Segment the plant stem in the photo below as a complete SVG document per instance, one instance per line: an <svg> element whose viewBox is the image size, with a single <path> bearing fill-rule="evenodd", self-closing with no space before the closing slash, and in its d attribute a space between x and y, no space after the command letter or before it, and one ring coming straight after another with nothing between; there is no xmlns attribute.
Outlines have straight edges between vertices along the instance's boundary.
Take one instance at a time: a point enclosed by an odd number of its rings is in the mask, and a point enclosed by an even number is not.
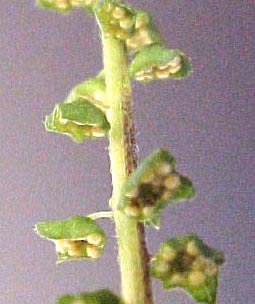
<svg viewBox="0 0 255 304"><path fill-rule="evenodd" d="M134 128L132 113L132 101L130 83L128 69L127 53L124 44L113 37L104 37L102 32L104 68L106 84L107 98L110 102L110 108L108 118L110 122L111 126L109 137L109 151L111 166L113 193L111 204L113 210L119 249L119 258L122 281L122 293L125 303L130 304L153 304L148 263L149 259L146 247L144 231L144 227L135 220L127 217L121 212L116 209L122 184L130 173L136 168L136 162Z"/></svg>

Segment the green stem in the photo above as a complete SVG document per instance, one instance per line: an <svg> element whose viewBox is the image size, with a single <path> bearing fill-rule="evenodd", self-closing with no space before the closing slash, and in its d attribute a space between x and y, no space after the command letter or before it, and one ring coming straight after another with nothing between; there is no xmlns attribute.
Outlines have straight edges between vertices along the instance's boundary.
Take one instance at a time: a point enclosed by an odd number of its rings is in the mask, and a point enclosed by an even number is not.
<svg viewBox="0 0 255 304"><path fill-rule="evenodd" d="M133 151L135 146L133 121L132 114L132 101L130 83L128 69L127 53L123 43L113 37L104 37L102 33L103 51L104 67L106 83L107 98L110 102L110 109L107 114L111 125L111 130L109 136L109 150L111 166L113 193L111 204L113 210L119 249L119 259L122 281L122 293L125 303L130 304L153 304L148 262L149 260L145 242L144 227L135 220L127 217L121 212L116 209L121 187L127 176L136 168L136 156Z"/></svg>

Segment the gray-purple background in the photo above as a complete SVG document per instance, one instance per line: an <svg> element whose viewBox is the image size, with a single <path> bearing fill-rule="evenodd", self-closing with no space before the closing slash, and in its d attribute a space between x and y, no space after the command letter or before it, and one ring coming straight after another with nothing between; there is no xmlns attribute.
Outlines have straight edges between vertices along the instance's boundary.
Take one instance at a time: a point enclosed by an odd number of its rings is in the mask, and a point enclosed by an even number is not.
<svg viewBox="0 0 255 304"><path fill-rule="evenodd" d="M97 262L65 263L56 267L54 249L52 244L37 237L33 231L34 224L39 221L51 219L60 219L76 214L84 214L107 208L111 189L106 140L89 142L82 145L75 144L69 138L45 132L43 124L44 117L52 111L54 103L62 101L75 84L96 73L102 68L100 42L97 36L98 31L93 19L77 10L65 17L36 8L34 1L12 0L0 0L0 90L1 112L0 135L1 148L0 155L0 303L17 304L51 304L57 296L63 293L107 287L117 291L119 286L119 280L113 224L103 221L102 225L108 233L109 241L104 256ZM197 196L193 203L181 203L166 210L163 216L162 231L148 230L148 246L151 252L155 252L162 241L171 236L193 232L198 234L214 247L225 251L227 262L221 271L218 304L254 304L254 170L255 160L254 149L255 113L254 72L255 0L234 1L230 0L185 0L181 1L167 0L148 1L142 0L128 1L151 12L169 47L183 49L192 59L194 71L190 77L182 81L156 82L146 86L138 83L133 84L140 160L155 148L163 147L171 150L178 160L178 170L191 177L197 187ZM154 280L156 304L193 304L193 300L178 291L165 294L159 283Z"/></svg>

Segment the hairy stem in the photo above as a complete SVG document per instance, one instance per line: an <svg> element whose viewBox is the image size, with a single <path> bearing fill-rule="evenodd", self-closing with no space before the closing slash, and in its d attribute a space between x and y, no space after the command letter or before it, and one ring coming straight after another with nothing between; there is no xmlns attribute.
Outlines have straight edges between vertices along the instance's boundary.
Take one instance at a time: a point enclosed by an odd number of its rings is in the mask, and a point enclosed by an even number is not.
<svg viewBox="0 0 255 304"><path fill-rule="evenodd" d="M109 137L109 151L111 167L113 190L113 195L111 201L111 206L113 210L119 249L119 260L121 272L122 284L122 293L125 303L130 304L153 304L148 262L149 260L145 240L144 227L135 220L128 218L121 212L116 209L117 201L120 194L121 187L127 176L133 171L136 166L136 155L135 150L136 146L134 132L134 127L132 113L132 98L128 70L127 53L123 43L113 37L104 37L102 33L103 51L104 67L106 83L107 98L110 102L110 108L108 112L108 118L111 125L111 129Z"/></svg>

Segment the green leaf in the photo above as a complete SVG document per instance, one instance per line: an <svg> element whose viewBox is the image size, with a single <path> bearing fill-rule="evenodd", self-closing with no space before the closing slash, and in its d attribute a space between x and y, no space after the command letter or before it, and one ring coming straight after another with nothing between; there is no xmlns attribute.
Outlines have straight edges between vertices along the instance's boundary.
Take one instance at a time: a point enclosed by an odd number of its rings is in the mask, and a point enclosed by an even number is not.
<svg viewBox="0 0 255 304"><path fill-rule="evenodd" d="M79 216L75 216L65 220L59 221L53 221L41 222L36 225L35 229L37 233L40 237L45 238L55 243L58 258L58 262L69 260L82 259L97 259L102 255L106 240L105 234L102 230L91 218Z"/></svg>
<svg viewBox="0 0 255 304"><path fill-rule="evenodd" d="M120 1L108 0L102 0L98 1L94 8L94 12L95 12L100 23L100 26L105 36L109 35L117 38L121 40L126 40L134 32L135 28L135 19L136 15L134 9L124 4Z"/></svg>
<svg viewBox="0 0 255 304"><path fill-rule="evenodd" d="M95 291L93 292L81 293L76 296L71 295L67 295L60 297L56 303L57 304L123 304L123 303L120 298L106 289L102 289L104 290Z"/></svg>
<svg viewBox="0 0 255 304"><path fill-rule="evenodd" d="M104 113L97 107L88 101L84 99L80 98L74 102L67 102L61 103L56 105L52 114L46 117L45 126L46 130L59 133L68 135L75 141L78 143L82 143L85 138L93 138L102 137L107 135L110 128L109 124Z"/></svg>
<svg viewBox="0 0 255 304"><path fill-rule="evenodd" d="M183 77L187 75L191 70L191 66L187 57L185 54L178 50L169 50L161 46L157 45L153 45L145 48L138 52L133 60L130 65L130 75L139 81L147 82L156 79L164 79L173 78L178 79Z"/></svg>
<svg viewBox="0 0 255 304"><path fill-rule="evenodd" d="M126 39L126 43L128 50L132 53L138 52L147 46L152 45L162 45L163 41L150 16L147 12L138 10L137 12L136 10L135 23L135 29L131 36L130 37Z"/></svg>
<svg viewBox="0 0 255 304"><path fill-rule="evenodd" d="M148 224L158 227L159 225L160 214L163 208L169 203L173 203L178 201L190 199L194 196L195 192L193 185L187 178L175 171L175 159L168 151L159 149L155 151L145 159L142 163L127 179L123 185L122 188L117 209L121 210L128 216L133 217Z"/></svg>
<svg viewBox="0 0 255 304"><path fill-rule="evenodd" d="M207 246L201 239L194 235L187 235L187 236L171 239L161 244L159 251L151 260L151 275L161 280L165 289L182 288L194 298L197 302L202 303L212 304L216 303L216 299L218 283L218 275L220 266L224 263L224 257L222 252L213 249Z"/></svg>

